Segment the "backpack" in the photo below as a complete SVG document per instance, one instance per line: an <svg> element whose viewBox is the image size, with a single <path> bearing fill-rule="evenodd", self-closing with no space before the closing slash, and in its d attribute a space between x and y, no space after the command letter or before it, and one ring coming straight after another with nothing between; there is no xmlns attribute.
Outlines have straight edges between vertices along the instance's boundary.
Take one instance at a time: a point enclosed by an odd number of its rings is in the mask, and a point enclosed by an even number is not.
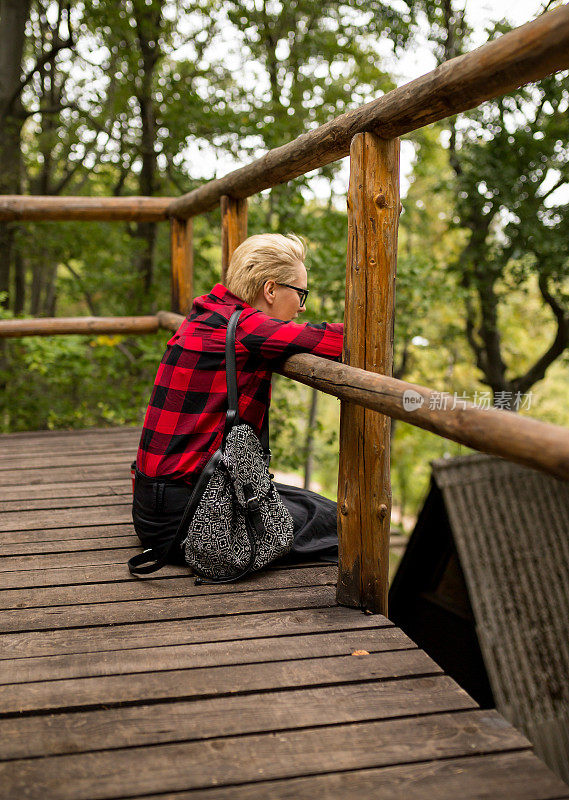
<svg viewBox="0 0 569 800"><path fill-rule="evenodd" d="M181 545L186 563L197 577L195 583L224 583L239 580L252 571L260 570L289 551L293 543L293 520L274 485L269 471L268 424L263 427L261 442L252 428L239 420L236 372L235 333L241 312L238 308L232 315L228 324L225 347L228 408L221 447L213 454L201 474L191 495L174 538L164 553L156 554L152 548L130 559L128 563L131 574L147 574L162 568L171 550Z"/></svg>

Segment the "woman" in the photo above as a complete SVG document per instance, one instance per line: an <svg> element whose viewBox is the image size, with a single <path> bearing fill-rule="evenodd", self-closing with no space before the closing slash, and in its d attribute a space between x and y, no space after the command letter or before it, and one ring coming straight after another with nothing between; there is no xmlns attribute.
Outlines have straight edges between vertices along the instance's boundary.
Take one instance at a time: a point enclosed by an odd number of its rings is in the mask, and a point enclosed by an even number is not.
<svg viewBox="0 0 569 800"><path fill-rule="evenodd" d="M158 371L145 419L136 461L133 507L134 527L143 545L163 551L170 546L198 476L222 440L227 404L224 351L227 323L236 308L243 309L236 333L236 354L240 420L251 425L259 436L268 419L272 371L277 363L293 354L307 352L333 359L341 355L343 324L301 324L291 321L303 314L308 293L304 244L295 235L263 234L250 237L235 250L230 262L225 286L218 283L208 295L196 298L188 315L169 342ZM295 539L290 558L333 558L337 553L337 540L335 504L311 492L275 484L295 521ZM182 550L169 553L169 561L184 563Z"/></svg>

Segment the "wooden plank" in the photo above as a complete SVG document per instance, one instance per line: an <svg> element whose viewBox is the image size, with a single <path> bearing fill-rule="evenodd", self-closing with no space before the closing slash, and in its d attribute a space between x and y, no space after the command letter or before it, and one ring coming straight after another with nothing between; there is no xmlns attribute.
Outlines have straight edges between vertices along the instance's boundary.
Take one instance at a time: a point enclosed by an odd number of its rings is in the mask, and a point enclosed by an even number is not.
<svg viewBox="0 0 569 800"><path fill-rule="evenodd" d="M4 588L20 588L27 585L33 586L42 585L59 585L53 579L59 580L59 576L47 574L52 571L59 573L62 568L99 567L97 582L104 582L109 579L107 575L107 568L113 565L121 564L124 571L124 576L128 575L126 563L129 557L139 550L140 546L136 549L111 549L103 551L95 549L73 553L48 554L40 555L23 555L16 558L10 558L0 561L0 590ZM28 573L37 570L47 573L36 578ZM17 582L11 573L16 573L24 583ZM188 567L182 567L183 574L188 574ZM309 567L315 564L306 563L301 566ZM83 582L83 580L76 581L71 578L71 582Z"/></svg>
<svg viewBox="0 0 569 800"><path fill-rule="evenodd" d="M317 656L321 658L330 656L347 655L364 650L370 653L416 648L413 642L401 631L394 627L389 628L337 631L296 636L271 637L241 641L200 643L196 644L153 647L114 652L75 654L71 657L54 655L45 657L0 661L0 684L22 683L145 672L247 663L251 664L274 660L277 653L279 660L291 660Z"/></svg>
<svg viewBox="0 0 569 800"><path fill-rule="evenodd" d="M183 670L169 670L137 673L135 679L130 675L121 675L5 685L0 686L0 715L11 715L61 709L104 707L128 703L144 703L169 700L187 699L318 685L327 686L358 681L373 681L441 673L441 668L420 649L371 653L365 657L341 656L307 658L256 664L253 670L250 664L200 667ZM273 657L279 659L278 646Z"/></svg>
<svg viewBox="0 0 569 800"><path fill-rule="evenodd" d="M19 560L20 556L37 555L41 554L50 555L61 553L67 553L91 551L95 550L100 551L108 549L125 549L130 550L141 546L139 538L132 532L130 535L116 536L111 535L86 539L72 539L68 538L60 541L16 542L4 544L0 544L0 558L14 558ZM76 529L71 528L66 530L70 532ZM128 552L125 557L131 557ZM7 534L13 536L16 534Z"/></svg>
<svg viewBox="0 0 569 800"><path fill-rule="evenodd" d="M64 544L67 539L71 541L78 540L88 544L89 540L97 540L103 538L110 538L118 536L127 536L133 534L133 527L132 522L123 524L83 526L47 529L23 530L3 532L0 538L0 542L4 544L31 543L45 543L58 542ZM141 546L138 538L136 546Z"/></svg>
<svg viewBox="0 0 569 800"><path fill-rule="evenodd" d="M51 452L37 456L26 463L20 461L19 465L15 462L0 464L0 476L3 481L5 472L10 472L15 469L28 472L29 479L33 479L36 472L43 468L52 469L58 467L68 467L74 465L82 466L101 465L125 465L130 471L130 465L136 453L129 446L120 448L113 448L113 452L100 452L89 455L78 453L67 453L55 454Z"/></svg>
<svg viewBox="0 0 569 800"><path fill-rule="evenodd" d="M44 511L8 512L0 517L0 532L4 531L50 529L58 529L62 527L80 527L100 524L103 520L110 525L132 523L132 500L130 499L126 502L106 507L103 511L98 507L85 507L80 510L75 508L67 509L56 509Z"/></svg>
<svg viewBox="0 0 569 800"><path fill-rule="evenodd" d="M90 539L108 539L117 536L128 536L133 533L132 522L118 525L93 525L64 528L42 528L38 530L20 531L4 531L0 537L0 542L6 544L33 543L43 544L58 543L65 545L66 540L84 542L88 545ZM140 547L140 542L137 538L135 546Z"/></svg>
<svg viewBox="0 0 569 800"><path fill-rule="evenodd" d="M118 581L133 580L126 567L126 560L120 557L120 551L115 563L105 564L102 570L100 564L61 566L54 565L53 560L49 569L45 565L41 568L16 569L9 572L0 572L0 590L80 585L87 584L110 584ZM187 577L189 573L188 568L184 566L166 565L157 575L150 578L152 583L173 577ZM307 569L320 564L313 562L304 562L293 565L295 569ZM275 565L270 570L291 569L290 565Z"/></svg>
<svg viewBox="0 0 569 800"><path fill-rule="evenodd" d="M1 617L3 633L26 631L48 631L109 625L117 625L179 619L191 619L297 608L330 607L335 601L332 587L315 586L277 589L273 588L226 594L196 596L170 597L166 603L162 598L140 598L137 602L125 601L25 609L4 610Z"/></svg>
<svg viewBox="0 0 569 800"><path fill-rule="evenodd" d="M135 553L128 549L113 549L102 551L96 549L75 553L69 553L21 556L16 559L5 559L0 562L0 588L13 588L5 584L5 580L9 582L11 577L5 574L14 571L45 570L56 569L68 566L95 566L102 567L106 565L122 563L126 571L126 560ZM105 580L105 571L101 570L99 577L100 582Z"/></svg>
<svg viewBox="0 0 569 800"><path fill-rule="evenodd" d="M7 452L13 452L20 448L25 452L32 443L40 449L45 449L52 446L57 450L61 449L66 441L74 449L86 449L91 446L98 447L110 446L116 440L125 441L131 437L136 441L141 435L141 426L124 426L120 427L47 430L24 431L5 434L0 434L0 442L2 446L2 453L6 447Z"/></svg>
<svg viewBox="0 0 569 800"><path fill-rule="evenodd" d="M106 564L103 571L99 565L57 567L38 569L23 569L0 573L0 591L63 586L61 587L89 584L99 584L105 586L117 582L131 581L132 579L126 567L126 561L123 557L113 564ZM188 578L188 568L183 566L166 565L157 576L151 578L152 583L170 578L174 576Z"/></svg>
<svg viewBox="0 0 569 800"><path fill-rule="evenodd" d="M528 741L492 711L471 710L447 714L434 714L410 719L397 719L277 733L259 734L149 747L5 762L0 767L0 777L8 796L64 800L100 800L119 796L143 794L199 788L351 769L358 769L509 750L528 748Z"/></svg>
<svg viewBox="0 0 569 800"><path fill-rule="evenodd" d="M107 465L103 463L97 465L75 466L62 466L55 468L39 468L34 470L22 469L16 469L6 472L2 477L2 486L35 485L45 483L53 484L57 483L64 484L68 482L82 480L86 482L92 480L96 481L107 480L123 480L130 476L130 463L126 458L124 463Z"/></svg>
<svg viewBox="0 0 569 800"><path fill-rule="evenodd" d="M391 627L389 620L378 615L371 617L356 614L352 611L334 606L327 608L316 608L248 614L240 616L238 630L234 615L201 619L193 621L182 620L58 631L4 634L0 639L0 653L12 658L20 658L70 654L107 652L150 647L205 642L253 639L268 636L282 636L379 627Z"/></svg>
<svg viewBox="0 0 569 800"><path fill-rule="evenodd" d="M170 221L171 265L171 304L173 311L185 315L189 312L193 298L193 219L183 220L173 217Z"/></svg>
<svg viewBox="0 0 569 800"><path fill-rule="evenodd" d="M325 775L240 785L172 794L156 794L146 796L146 800L191 800L247 800L312 800L316 798L327 800L342 800L347 797L376 798L383 800L424 800L429 797L438 800L480 800L485 797L494 800L563 800L569 796L566 786L529 751L505 753L431 761L425 763L332 773Z"/></svg>
<svg viewBox="0 0 569 800"><path fill-rule="evenodd" d="M372 683L359 683L271 692L254 695L213 698L82 712L64 712L56 715L0 720L0 759L51 755L90 750L101 750L187 740L199 740L217 736L293 729L297 727L335 724L373 719L386 719L415 714L447 711L474 707L474 701L449 678L443 675Z"/></svg>
<svg viewBox="0 0 569 800"><path fill-rule="evenodd" d="M13 554L32 554L36 552L56 552L96 548L100 539L107 542L112 539L130 537L130 546L140 547L140 540L134 535L132 523L128 524L99 525L58 528L51 528L35 530L21 530L4 532L0 538L0 550L8 555L13 548ZM406 545L408 537L395 535L390 540L391 545L402 546ZM22 546L20 550L16 550L16 546ZM9 544L9 549L2 550Z"/></svg>
<svg viewBox="0 0 569 800"><path fill-rule="evenodd" d="M337 569L333 566L319 566L303 569L266 570L260 573L254 573L236 584L200 585L196 586L186 570L183 577L153 578L141 580L135 580L123 570L121 572L123 580L112 583L30 588L3 591L0 597L0 608L33 608L91 603L101 603L151 598L184 597L247 592L260 589L283 588L332 585L335 581Z"/></svg>
<svg viewBox="0 0 569 800"><path fill-rule="evenodd" d="M108 451L101 450L87 455L79 453L52 453L38 454L32 459L24 459L17 457L6 459L0 464L0 477L3 478L8 473L15 469L28 471L30 479L34 477L35 471L41 468L53 468L69 466L76 464L83 466L89 466L90 464L127 465L130 472L130 466L136 454L135 448L128 446L123 447L115 447Z"/></svg>
<svg viewBox="0 0 569 800"><path fill-rule="evenodd" d="M391 375L393 362L393 339L397 234L399 215L399 140L383 140L370 132L354 136L350 152L350 178L348 200L348 240L343 361L357 368ZM386 614L389 583L389 529L391 513L390 454L390 419L349 402L341 402L340 453L338 488L338 529L340 556L339 561L338 602Z"/></svg>
<svg viewBox="0 0 569 800"><path fill-rule="evenodd" d="M0 434L0 445L15 443L19 441L36 441L46 443L55 443L64 440L77 440L86 438L90 440L103 440L107 437L111 438L117 435L118 431L122 434L138 431L140 436L140 426L125 426L118 427L96 427L85 429L68 429L24 431Z"/></svg>
<svg viewBox="0 0 569 800"><path fill-rule="evenodd" d="M123 434L119 431L112 437L98 438L91 437L85 442L80 436L75 439L56 439L52 442L44 439L7 442L1 444L0 464L8 460L21 459L22 463L33 460L37 455L44 455L49 453L60 454L72 453L87 456L97 453L113 453L117 448L124 449L130 447L136 449L140 438L140 431L138 428L134 434L130 432Z"/></svg>
<svg viewBox="0 0 569 800"><path fill-rule="evenodd" d="M38 220L52 220L69 221L73 220L92 221L159 221L168 219L167 209L174 198L133 196L128 197L42 196L4 195L0 197L0 221L19 220L23 221Z"/></svg>
<svg viewBox="0 0 569 800"><path fill-rule="evenodd" d="M224 195L220 199L221 221L221 282L225 283L229 264L234 251L247 237L247 198L239 199Z"/></svg>
<svg viewBox="0 0 569 800"><path fill-rule="evenodd" d="M84 496L79 495L63 497L8 500L0 501L0 513L20 513L34 511L44 511L52 509L67 509L72 508L79 509L91 506L102 508L108 506L128 503L132 504L132 488L130 482L125 481L121 493L109 491L105 494L100 495Z"/></svg>
<svg viewBox="0 0 569 800"><path fill-rule="evenodd" d="M41 485L14 485L10 487L3 486L2 491L3 502L25 502L26 498L32 501L46 499L45 500L88 497L121 496L131 491L132 485L129 470L129 475L123 474L117 478L94 481L74 481L66 483L45 483Z"/></svg>

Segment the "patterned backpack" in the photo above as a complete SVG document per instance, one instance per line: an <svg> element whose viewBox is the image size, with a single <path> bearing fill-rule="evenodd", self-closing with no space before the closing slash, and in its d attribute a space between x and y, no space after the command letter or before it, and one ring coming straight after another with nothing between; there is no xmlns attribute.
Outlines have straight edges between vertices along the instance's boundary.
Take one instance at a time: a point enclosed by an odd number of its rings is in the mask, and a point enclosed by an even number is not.
<svg viewBox="0 0 569 800"><path fill-rule="evenodd" d="M196 583L202 583L204 578L213 583L233 582L285 555L293 544L293 519L281 500L269 473L268 425L264 426L261 442L251 427L239 421L236 371L235 334L241 311L236 309L229 320L225 346L228 407L222 445L213 455L202 472L189 500L174 539L165 552L157 555L151 548L129 560L129 569L133 575L153 573L165 564L171 550L181 544L186 562L197 576Z"/></svg>

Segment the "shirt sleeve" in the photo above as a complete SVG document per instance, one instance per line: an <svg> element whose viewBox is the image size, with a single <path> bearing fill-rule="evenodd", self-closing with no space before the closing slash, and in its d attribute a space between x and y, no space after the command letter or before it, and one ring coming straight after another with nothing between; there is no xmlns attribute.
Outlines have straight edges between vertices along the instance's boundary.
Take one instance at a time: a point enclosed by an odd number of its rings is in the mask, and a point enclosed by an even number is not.
<svg viewBox="0 0 569 800"><path fill-rule="evenodd" d="M283 359L298 353L310 353L332 359L339 358L342 352L343 338L343 323L325 323L317 324L288 322L272 318L260 312L255 312L238 323L237 340L252 354L264 359Z"/></svg>

